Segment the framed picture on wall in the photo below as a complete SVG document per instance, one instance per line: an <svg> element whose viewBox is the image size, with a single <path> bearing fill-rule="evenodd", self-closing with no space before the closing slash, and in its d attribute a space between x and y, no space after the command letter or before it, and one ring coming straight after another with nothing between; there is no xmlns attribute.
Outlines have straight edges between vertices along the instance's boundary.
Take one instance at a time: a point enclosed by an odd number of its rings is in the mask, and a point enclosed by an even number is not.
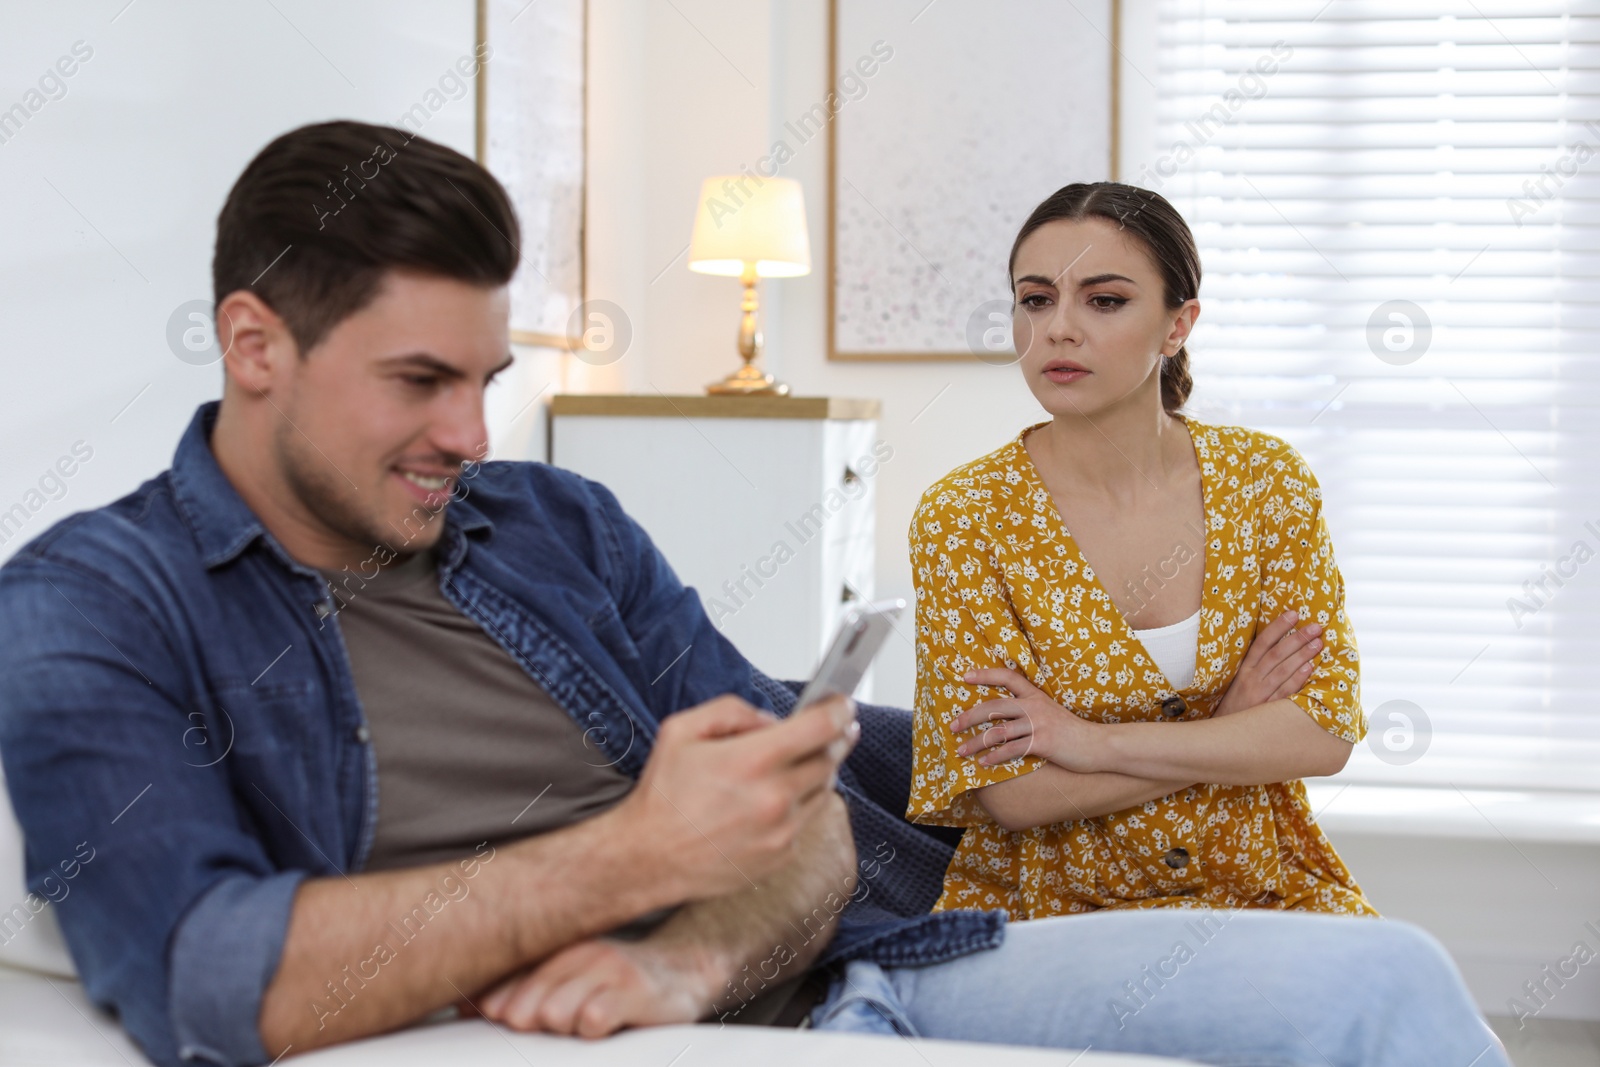
<svg viewBox="0 0 1600 1067"><path fill-rule="evenodd" d="M836 360L969 360L993 354L994 329L1008 329L1009 315L997 315L996 300L1010 301L1006 264L1015 233L1035 205L1066 183L1114 178L1117 91L1113 58L1119 12L1116 0L830 0L829 142L828 223L829 358Z"/></svg>
<svg viewBox="0 0 1600 1067"><path fill-rule="evenodd" d="M520 267L510 286L511 340L516 343L572 349L575 345L573 319L584 298L583 248L585 152L586 0L476 0L480 53L487 47L486 77L478 78L478 158L506 187L521 224Z"/></svg>

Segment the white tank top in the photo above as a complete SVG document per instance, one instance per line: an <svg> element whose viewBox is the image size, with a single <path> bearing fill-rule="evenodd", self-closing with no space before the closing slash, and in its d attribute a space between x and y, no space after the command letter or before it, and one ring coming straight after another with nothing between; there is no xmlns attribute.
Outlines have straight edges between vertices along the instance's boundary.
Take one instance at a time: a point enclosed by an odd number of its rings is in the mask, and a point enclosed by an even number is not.
<svg viewBox="0 0 1600 1067"><path fill-rule="evenodd" d="M1164 627L1132 630L1134 634L1173 687L1180 690L1189 686L1194 681L1198 644L1200 613L1197 609L1195 614L1184 620Z"/></svg>

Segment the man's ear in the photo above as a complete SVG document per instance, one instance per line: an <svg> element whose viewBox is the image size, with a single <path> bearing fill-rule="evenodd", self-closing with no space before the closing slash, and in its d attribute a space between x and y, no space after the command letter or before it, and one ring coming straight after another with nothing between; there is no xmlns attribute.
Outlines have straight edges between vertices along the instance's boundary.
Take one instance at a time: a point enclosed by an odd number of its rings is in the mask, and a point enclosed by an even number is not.
<svg viewBox="0 0 1600 1067"><path fill-rule="evenodd" d="M237 290L227 295L217 306L216 325L217 340L224 350L223 360L228 377L252 394L269 394L283 362L299 358L298 348L289 329L277 313L254 293L247 290Z"/></svg>

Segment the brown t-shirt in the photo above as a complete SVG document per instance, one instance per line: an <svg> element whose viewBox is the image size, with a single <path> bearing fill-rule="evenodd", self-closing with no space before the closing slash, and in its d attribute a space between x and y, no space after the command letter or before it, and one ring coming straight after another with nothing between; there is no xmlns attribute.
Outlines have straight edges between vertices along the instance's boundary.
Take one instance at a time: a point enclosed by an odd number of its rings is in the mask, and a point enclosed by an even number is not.
<svg viewBox="0 0 1600 1067"><path fill-rule="evenodd" d="M616 769L601 748L587 740L579 725L491 635L455 608L440 590L434 554L425 551L382 569L371 579L353 571L324 572L337 603L337 616L377 763L378 815L375 839L365 870L393 869L466 858L485 840L494 846L563 827L601 813L620 801L633 788L634 780ZM741 1023L769 1024L791 998L799 977L762 992L734 1017ZM641 937L673 912L670 907L644 916L611 933L624 937Z"/></svg>
<svg viewBox="0 0 1600 1067"><path fill-rule="evenodd" d="M493 845L562 827L603 812L622 799L634 784L551 698L499 643L443 597L432 553L418 553L365 581L356 573L328 574L339 609L338 618L377 761L378 821L368 871L462 859L484 840Z"/></svg>

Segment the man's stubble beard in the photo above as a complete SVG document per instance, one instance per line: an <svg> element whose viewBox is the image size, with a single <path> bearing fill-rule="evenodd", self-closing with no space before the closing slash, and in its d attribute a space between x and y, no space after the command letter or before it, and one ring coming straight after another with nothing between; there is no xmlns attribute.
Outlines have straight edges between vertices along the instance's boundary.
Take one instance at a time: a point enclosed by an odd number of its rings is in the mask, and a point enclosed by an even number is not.
<svg viewBox="0 0 1600 1067"><path fill-rule="evenodd" d="M289 489L305 510L319 522L340 536L362 546L364 551L376 552L381 549L393 555L405 555L429 548L437 541L442 523L426 522L418 529L397 529L379 516L377 507L363 507L359 490L305 439L287 417L278 426L274 438L275 460ZM433 518L432 510L419 505L412 514Z"/></svg>

